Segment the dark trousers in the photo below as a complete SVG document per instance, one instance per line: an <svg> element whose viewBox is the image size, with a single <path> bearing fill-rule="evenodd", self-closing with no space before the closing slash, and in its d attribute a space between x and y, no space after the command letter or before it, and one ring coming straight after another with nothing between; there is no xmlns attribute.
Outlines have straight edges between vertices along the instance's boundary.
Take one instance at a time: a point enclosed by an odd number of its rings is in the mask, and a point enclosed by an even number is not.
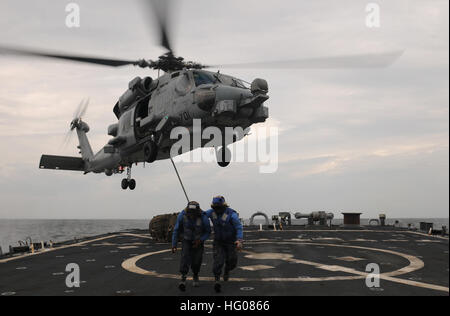
<svg viewBox="0 0 450 316"><path fill-rule="evenodd" d="M180 268L180 273L183 275L187 275L189 271L189 268L191 268L194 275L197 275L200 271L203 256L204 248L203 244L195 249L193 246L193 241L183 240L182 243L182 248Z"/></svg>
<svg viewBox="0 0 450 316"><path fill-rule="evenodd" d="M214 260L213 267L213 272L215 277L219 277L222 273L222 270L225 264L225 272L228 272L236 268L238 259L237 256L236 244L228 242L214 241L213 246L213 256Z"/></svg>

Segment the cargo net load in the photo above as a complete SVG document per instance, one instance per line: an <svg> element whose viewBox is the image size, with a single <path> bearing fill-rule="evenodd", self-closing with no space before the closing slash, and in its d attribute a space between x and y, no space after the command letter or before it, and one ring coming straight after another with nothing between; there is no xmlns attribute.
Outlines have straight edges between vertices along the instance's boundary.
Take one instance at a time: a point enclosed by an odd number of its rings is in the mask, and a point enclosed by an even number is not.
<svg viewBox="0 0 450 316"><path fill-rule="evenodd" d="M172 236L175 225L177 220L178 214L174 213L175 214L168 214L156 216L150 221L149 228L149 232L152 238L158 242L163 242L170 243L172 240Z"/></svg>

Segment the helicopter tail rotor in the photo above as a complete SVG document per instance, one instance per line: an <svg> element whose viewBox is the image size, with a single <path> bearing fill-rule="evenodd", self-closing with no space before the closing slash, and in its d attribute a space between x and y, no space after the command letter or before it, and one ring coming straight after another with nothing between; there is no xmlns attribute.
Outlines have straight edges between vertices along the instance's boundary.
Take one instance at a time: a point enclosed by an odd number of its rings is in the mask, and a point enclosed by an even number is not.
<svg viewBox="0 0 450 316"><path fill-rule="evenodd" d="M70 127L69 130L66 135L63 142L63 147L65 148L70 143L73 133L73 131L77 128L82 128L87 129L85 132L89 131L89 128L86 123L83 122L82 119L85 115L87 111L89 104L89 98L87 99L83 99L78 106L75 111L73 115L73 118L70 123Z"/></svg>

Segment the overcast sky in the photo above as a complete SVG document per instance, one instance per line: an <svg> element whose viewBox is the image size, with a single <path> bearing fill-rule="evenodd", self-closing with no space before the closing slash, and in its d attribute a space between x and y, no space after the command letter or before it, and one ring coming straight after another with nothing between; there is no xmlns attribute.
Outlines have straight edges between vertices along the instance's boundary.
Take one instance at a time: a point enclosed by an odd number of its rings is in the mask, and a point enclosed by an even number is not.
<svg viewBox="0 0 450 316"><path fill-rule="evenodd" d="M260 174L258 163L238 163L222 170L214 163L179 163L179 169L191 198L206 208L214 195L223 194L232 206L246 218L256 211L264 211L271 215L280 211L330 211L338 215L343 211L362 211L365 217L375 217L382 212L391 217L448 217L449 207L449 44L449 1L378 0L381 10L381 28L367 28L365 7L369 1L245 0L210 1L202 0L176 1L172 32L175 51L187 59L209 64L277 60L405 50L403 55L391 68L375 70L231 70L226 72L249 81L259 77L269 80L271 98L268 102L271 118L266 125L279 127L279 168L275 174ZM135 192L120 190L122 176L86 175L37 169L41 154L76 155L76 136L66 149L61 144L75 109L82 98L90 97L91 104L85 120L92 126L89 135L94 151L108 142L107 127L116 121L111 109L135 76L156 76L156 72L129 67L119 69L38 59L0 56L0 139L2 148L0 158L0 218L151 218L154 214L179 211L186 203L170 161L161 161L145 168L133 168L133 177L139 182ZM130 59L155 58L164 52L157 44L152 13L143 11L140 1L102 0L78 0L81 10L81 28L67 28L65 6L71 1L53 0L1 0L0 5L0 43L19 46Z"/></svg>

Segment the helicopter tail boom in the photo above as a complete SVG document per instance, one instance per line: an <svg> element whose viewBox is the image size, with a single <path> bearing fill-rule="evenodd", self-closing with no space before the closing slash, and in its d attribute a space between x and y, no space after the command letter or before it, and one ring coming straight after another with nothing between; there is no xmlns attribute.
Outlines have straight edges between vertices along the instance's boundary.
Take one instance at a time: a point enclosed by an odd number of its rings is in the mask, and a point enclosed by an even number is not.
<svg viewBox="0 0 450 316"><path fill-rule="evenodd" d="M82 123L76 126L76 130L79 141L79 145L78 147L83 160L88 162L94 158L93 152L91 146L87 137L87 132L89 131L89 127L88 126L85 122L80 122Z"/></svg>

